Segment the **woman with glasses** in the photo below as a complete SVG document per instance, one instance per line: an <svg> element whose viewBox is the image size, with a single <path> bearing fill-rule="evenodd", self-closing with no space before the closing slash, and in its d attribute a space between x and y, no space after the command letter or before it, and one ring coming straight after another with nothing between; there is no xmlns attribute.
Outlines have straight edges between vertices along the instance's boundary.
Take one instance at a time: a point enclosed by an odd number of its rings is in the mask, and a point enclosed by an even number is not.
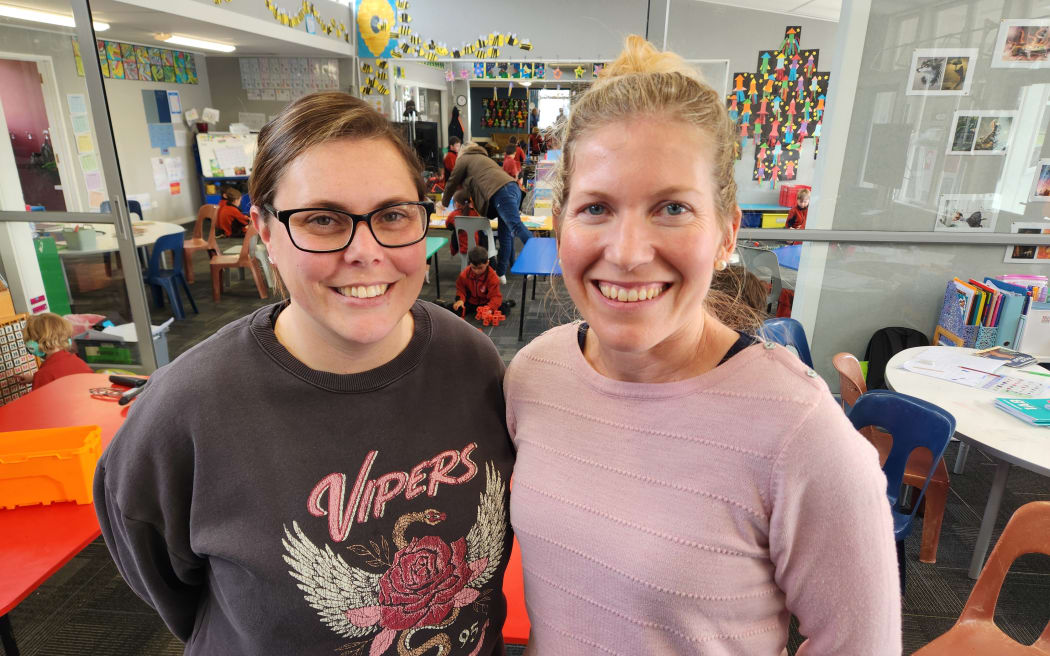
<svg viewBox="0 0 1050 656"><path fill-rule="evenodd" d="M502 654L501 628L506 615L501 580L510 549L506 488L513 455L504 424L500 359L489 339L443 309L417 300L425 272L425 238L432 205L424 200L420 162L383 117L359 100L340 92L311 94L290 105L261 131L251 180L252 218L288 297L228 325L154 375L100 461L95 480L95 501L106 542L122 575L193 654L420 654L425 653ZM466 426L453 418L471 416Z"/></svg>

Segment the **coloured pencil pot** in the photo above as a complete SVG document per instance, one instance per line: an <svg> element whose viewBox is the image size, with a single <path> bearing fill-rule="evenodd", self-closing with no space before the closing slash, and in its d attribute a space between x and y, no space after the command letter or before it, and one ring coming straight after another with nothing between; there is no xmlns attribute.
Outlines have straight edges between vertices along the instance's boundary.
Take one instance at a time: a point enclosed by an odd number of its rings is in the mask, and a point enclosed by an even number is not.
<svg viewBox="0 0 1050 656"><path fill-rule="evenodd" d="M92 486L93 474L101 452L101 429L97 426L78 426L35 430L0 432L0 508L7 509L18 507L72 501L78 504L89 504L93 502Z"/></svg>

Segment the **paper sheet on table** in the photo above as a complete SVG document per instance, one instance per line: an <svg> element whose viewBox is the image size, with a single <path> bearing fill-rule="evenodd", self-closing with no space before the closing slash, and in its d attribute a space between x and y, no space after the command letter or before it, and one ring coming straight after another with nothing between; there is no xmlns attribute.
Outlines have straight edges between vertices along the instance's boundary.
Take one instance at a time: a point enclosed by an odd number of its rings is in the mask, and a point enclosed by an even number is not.
<svg viewBox="0 0 1050 656"><path fill-rule="evenodd" d="M929 348L907 362L901 364L903 368L911 370L910 365L942 369L954 367L961 367L985 373L994 373L1005 364L1004 360L976 356L957 352L953 349L945 348Z"/></svg>

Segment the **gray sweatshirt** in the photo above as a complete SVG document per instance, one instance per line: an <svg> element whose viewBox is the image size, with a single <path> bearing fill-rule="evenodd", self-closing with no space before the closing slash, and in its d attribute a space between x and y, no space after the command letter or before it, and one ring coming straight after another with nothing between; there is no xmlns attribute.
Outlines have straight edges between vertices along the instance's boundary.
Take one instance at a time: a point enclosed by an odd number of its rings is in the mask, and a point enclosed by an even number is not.
<svg viewBox="0 0 1050 656"><path fill-rule="evenodd" d="M512 542L506 508L513 452L506 430L501 382L504 366L489 339L444 309L419 301L412 308L416 331L406 349L388 364L360 374L338 375L308 369L277 341L273 327L283 304L271 305L230 324L153 375L98 464L95 480L95 503L103 535L118 568L133 590L156 610L191 655L321 654L332 656L433 653L485 656L503 653L501 631L507 608L500 588Z"/></svg>

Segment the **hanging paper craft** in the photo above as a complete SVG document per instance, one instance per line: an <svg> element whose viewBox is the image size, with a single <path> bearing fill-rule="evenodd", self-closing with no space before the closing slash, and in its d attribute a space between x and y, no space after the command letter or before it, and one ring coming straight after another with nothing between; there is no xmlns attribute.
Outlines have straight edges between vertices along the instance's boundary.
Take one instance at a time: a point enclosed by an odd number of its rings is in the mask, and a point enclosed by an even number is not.
<svg viewBox="0 0 1050 656"><path fill-rule="evenodd" d="M482 98L482 114L481 125L486 128L520 130L526 129L528 118L527 100L523 98L495 98Z"/></svg>
<svg viewBox="0 0 1050 656"><path fill-rule="evenodd" d="M819 51L802 49L801 44L801 26L787 26L785 36L777 49L759 51L754 72L739 72L732 75L733 86L726 100L729 116L735 127L740 146L734 150L740 157L749 139L753 141L754 155L753 179L760 182L770 181L774 185L779 181L797 179L801 144L807 138L813 138L818 146L830 73L818 71Z"/></svg>

